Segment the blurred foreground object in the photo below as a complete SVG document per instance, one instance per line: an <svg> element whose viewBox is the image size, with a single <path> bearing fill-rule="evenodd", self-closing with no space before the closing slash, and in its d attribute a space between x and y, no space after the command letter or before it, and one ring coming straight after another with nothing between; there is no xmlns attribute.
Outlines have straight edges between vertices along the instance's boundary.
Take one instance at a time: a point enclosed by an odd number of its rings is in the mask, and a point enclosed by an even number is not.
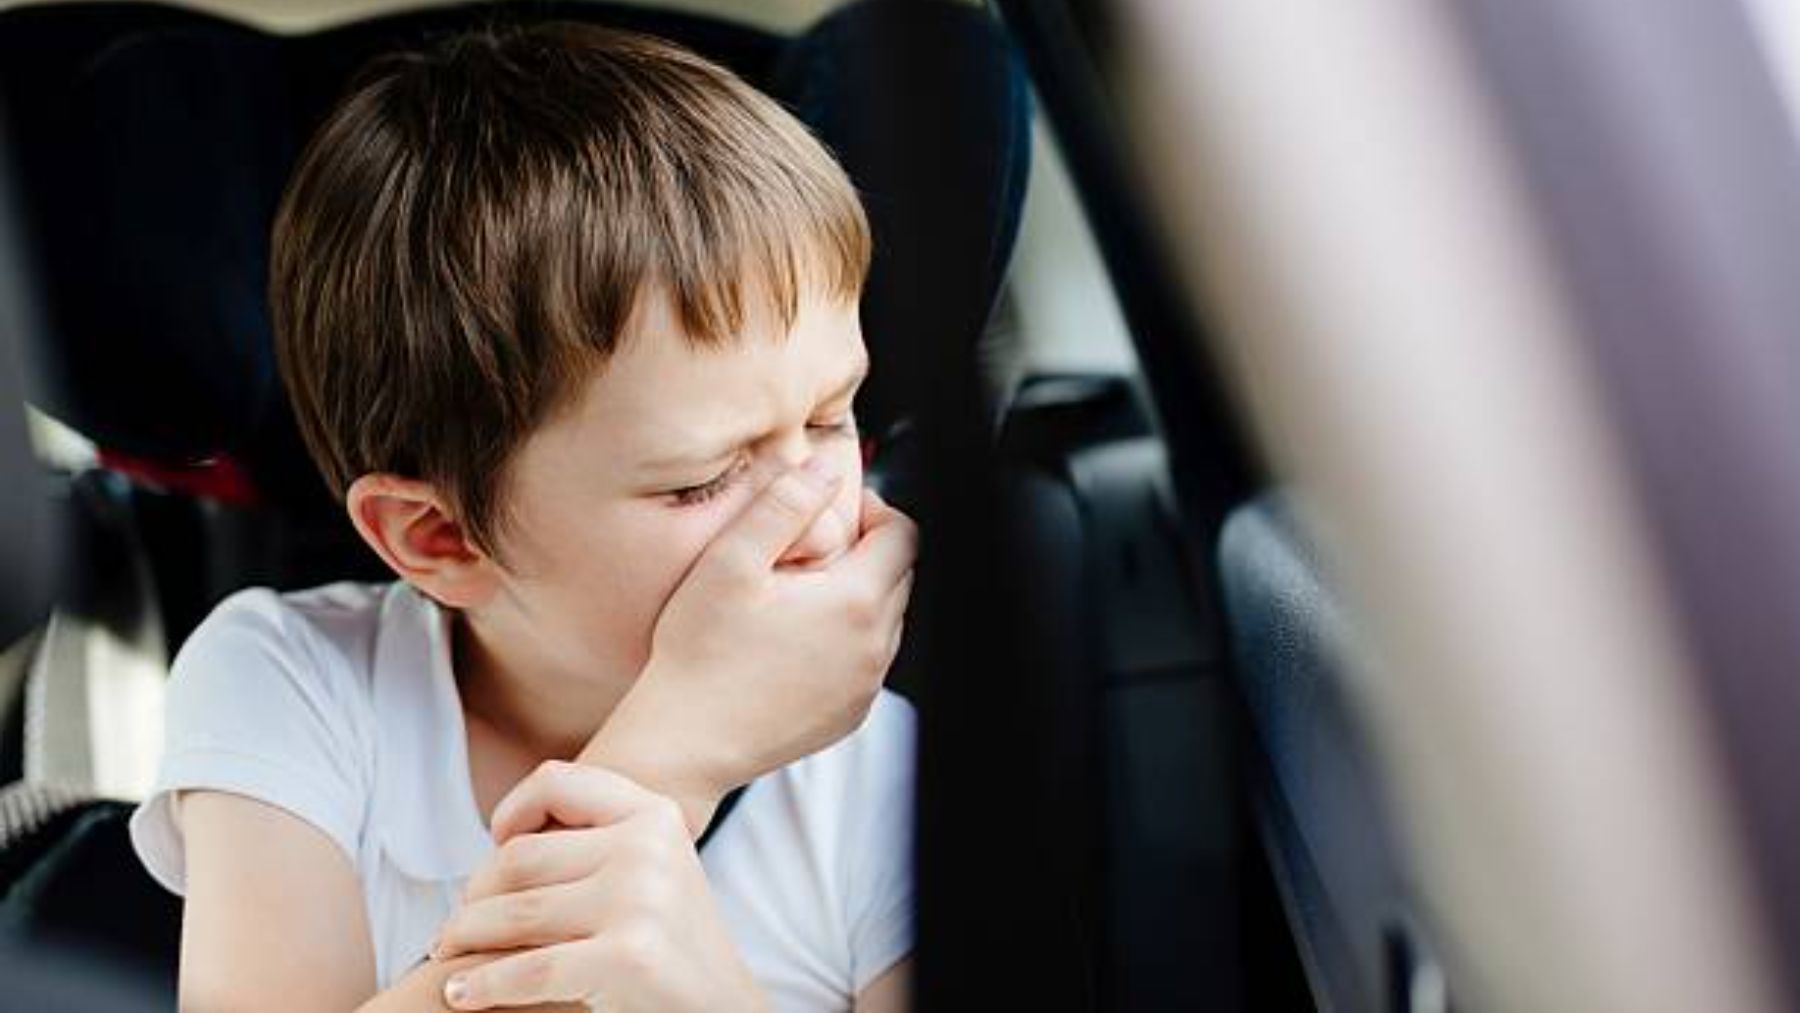
<svg viewBox="0 0 1800 1013"><path fill-rule="evenodd" d="M1393 882L1333 880L1291 908L1322 1002L1341 1009L1768 1010L1800 1006L1800 814L1790 780L1800 761L1800 451L1800 284L1800 157L1741 6L1647 1L1622 20L1610 6L1542 0L1255 5L1124 0L1116 85L1179 254L1257 435L1287 493L1279 510L1238 527L1248 553L1298 527L1317 550L1284 558L1329 574L1345 599L1330 609L1357 632L1355 655L1324 666L1325 685L1272 705L1309 709L1322 694L1341 698L1345 741L1368 754L1366 794L1394 804ZM1300 778L1319 729L1282 710L1261 726L1276 774L1264 800L1292 809L1298 851L1335 859L1329 832L1381 814Z"/></svg>

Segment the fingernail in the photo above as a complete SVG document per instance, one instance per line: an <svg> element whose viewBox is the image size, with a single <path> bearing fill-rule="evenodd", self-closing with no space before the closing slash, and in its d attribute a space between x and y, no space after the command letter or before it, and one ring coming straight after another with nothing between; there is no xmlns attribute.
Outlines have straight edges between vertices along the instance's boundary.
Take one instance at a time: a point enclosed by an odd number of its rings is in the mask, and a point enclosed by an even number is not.
<svg viewBox="0 0 1800 1013"><path fill-rule="evenodd" d="M467 982L463 976L458 975L450 978L444 986L444 996L447 1003L454 1007L459 1007L469 999L469 991Z"/></svg>

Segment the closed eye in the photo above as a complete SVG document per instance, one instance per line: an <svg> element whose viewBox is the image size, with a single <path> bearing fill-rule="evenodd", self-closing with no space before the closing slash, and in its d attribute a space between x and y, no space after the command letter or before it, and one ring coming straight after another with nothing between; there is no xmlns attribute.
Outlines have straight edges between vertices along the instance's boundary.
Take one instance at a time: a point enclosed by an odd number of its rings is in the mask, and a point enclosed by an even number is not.
<svg viewBox="0 0 1800 1013"><path fill-rule="evenodd" d="M700 484L671 490L669 494L674 505L678 507L696 506L708 502L726 491L747 471L746 462L740 459L735 461L724 471L714 478Z"/></svg>
<svg viewBox="0 0 1800 1013"><path fill-rule="evenodd" d="M810 422L807 429L831 435L855 435L857 428L854 415L846 414L840 418L833 420Z"/></svg>
<svg viewBox="0 0 1800 1013"><path fill-rule="evenodd" d="M673 506L684 507L701 505L728 491L747 470L747 461L740 457L716 477L703 483L671 490L667 493ZM807 429L825 438L855 437L858 432L854 414L846 411L842 416L808 423Z"/></svg>

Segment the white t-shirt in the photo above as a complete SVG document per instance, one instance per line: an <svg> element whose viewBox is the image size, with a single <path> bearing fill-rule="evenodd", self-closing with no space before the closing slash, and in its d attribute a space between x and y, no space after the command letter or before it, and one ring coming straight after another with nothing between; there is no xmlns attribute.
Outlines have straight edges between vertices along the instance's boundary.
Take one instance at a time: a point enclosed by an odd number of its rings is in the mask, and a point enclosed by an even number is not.
<svg viewBox="0 0 1800 1013"><path fill-rule="evenodd" d="M345 584L285 595L259 589L241 592L221 604L188 640L175 661L168 694L165 749L155 788L129 823L135 849L153 877L179 895L185 884L184 848L170 810L177 789L214 789L245 795L282 808L320 829L348 855L362 885L381 988L391 985L423 957L442 922L453 912L465 880L493 850L471 790L463 716L451 667L447 613L405 584ZM749 967L781 1010L847 1010L856 993L909 952L912 940L911 842L915 720L910 704L884 691L862 728L833 746L755 781L702 851L702 861L717 904Z"/></svg>

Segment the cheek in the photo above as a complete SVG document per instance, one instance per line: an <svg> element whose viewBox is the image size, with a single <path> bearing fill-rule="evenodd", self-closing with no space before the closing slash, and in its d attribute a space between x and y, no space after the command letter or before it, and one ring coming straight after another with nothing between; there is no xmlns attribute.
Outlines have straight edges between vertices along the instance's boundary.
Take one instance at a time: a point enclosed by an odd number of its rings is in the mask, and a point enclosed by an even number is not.
<svg viewBox="0 0 1800 1013"><path fill-rule="evenodd" d="M579 560L572 553L567 563L580 566L585 574L566 584L575 593L565 596L562 626L579 632L583 652L592 658L628 668L640 665L648 652L655 623L667 601L720 524L691 514L707 512L677 511L654 505L648 510L615 517L582 545Z"/></svg>
<svg viewBox="0 0 1800 1013"><path fill-rule="evenodd" d="M732 513L705 509L671 509L655 504L645 522L635 533L631 540L618 546L619 553L625 558L631 559L644 595L650 602L653 613L658 613L689 570L715 536L731 519Z"/></svg>

